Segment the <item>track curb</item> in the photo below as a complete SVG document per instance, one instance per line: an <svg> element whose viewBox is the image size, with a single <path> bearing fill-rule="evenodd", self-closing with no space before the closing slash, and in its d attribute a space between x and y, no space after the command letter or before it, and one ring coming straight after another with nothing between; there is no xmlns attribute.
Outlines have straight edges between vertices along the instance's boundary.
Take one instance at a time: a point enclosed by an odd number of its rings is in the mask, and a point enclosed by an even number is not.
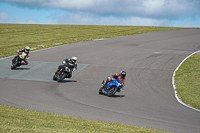
<svg viewBox="0 0 200 133"><path fill-rule="evenodd" d="M176 72L180 67L188 58L197 53L200 53L200 50L199 50L195 52L186 57L178 66L175 70L172 77L172 83L174 90L175 96L178 102L187 107L200 112L200 110L186 104L180 99L179 98L177 94L176 87L174 81L175 74Z"/></svg>

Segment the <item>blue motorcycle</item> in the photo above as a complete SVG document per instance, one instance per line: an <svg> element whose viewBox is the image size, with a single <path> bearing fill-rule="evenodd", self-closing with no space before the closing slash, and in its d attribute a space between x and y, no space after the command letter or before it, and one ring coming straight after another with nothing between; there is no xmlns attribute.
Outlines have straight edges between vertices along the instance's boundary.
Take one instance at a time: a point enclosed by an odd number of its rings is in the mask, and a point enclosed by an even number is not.
<svg viewBox="0 0 200 133"><path fill-rule="evenodd" d="M103 87L105 83L104 79L101 86L101 88L99 90L99 94L104 94L108 96L109 97L113 96L116 92L120 92L122 87L123 87L123 84L125 83L121 83L119 80L119 78L115 79L117 80L113 80L109 82L108 83L106 86L107 87Z"/></svg>

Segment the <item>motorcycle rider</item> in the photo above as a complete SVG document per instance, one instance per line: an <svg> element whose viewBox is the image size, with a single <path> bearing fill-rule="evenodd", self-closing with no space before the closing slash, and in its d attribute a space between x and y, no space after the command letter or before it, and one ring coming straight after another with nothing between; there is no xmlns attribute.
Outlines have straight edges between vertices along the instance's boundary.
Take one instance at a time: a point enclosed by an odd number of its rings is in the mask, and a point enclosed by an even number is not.
<svg viewBox="0 0 200 133"><path fill-rule="evenodd" d="M71 78L72 76L72 71L75 72L73 71L77 70L77 65L76 60L77 62L77 57L76 56L72 56L72 58L68 58L63 60L64 65L63 63L63 65L59 65L59 66L56 72L54 73L57 74L62 67L67 67L71 70L69 74L68 73L68 78Z"/></svg>
<svg viewBox="0 0 200 133"><path fill-rule="evenodd" d="M23 61L25 62L20 64L23 65L28 65L28 63L27 59L31 58L30 57L29 50L30 52L30 48L31 47L27 46L23 49L17 50L18 54L20 52L22 54L19 54L13 59L13 63L14 61L18 56L19 59L19 56L23 56Z"/></svg>
<svg viewBox="0 0 200 133"><path fill-rule="evenodd" d="M105 92L106 87L109 82L117 79L118 77L120 82L123 86L124 88L125 84L125 80L126 72L125 71L121 71L120 73L112 75L112 77L108 77L106 81L104 81L104 83L102 85L104 89ZM117 91L120 92L120 90Z"/></svg>

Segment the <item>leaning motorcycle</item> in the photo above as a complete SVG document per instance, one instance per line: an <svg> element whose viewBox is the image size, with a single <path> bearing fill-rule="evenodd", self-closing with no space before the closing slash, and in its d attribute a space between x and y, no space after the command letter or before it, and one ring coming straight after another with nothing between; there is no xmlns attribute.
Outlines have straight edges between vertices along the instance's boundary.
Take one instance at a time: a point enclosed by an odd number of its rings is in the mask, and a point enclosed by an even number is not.
<svg viewBox="0 0 200 133"><path fill-rule="evenodd" d="M12 59L12 62L11 69L15 69L17 67L21 66L21 63L22 65L24 61L24 57L28 55L24 52L20 54L19 52L18 55L13 58L15 59ZM28 59L27 57L26 59Z"/></svg>
<svg viewBox="0 0 200 133"><path fill-rule="evenodd" d="M99 90L99 94L104 94L108 96L109 97L113 96L116 92L120 92L121 90L122 87L123 89L123 83L120 82L118 77L116 80L113 80L109 82L106 86L107 87L103 87L105 83L104 79L101 86L101 88Z"/></svg>
<svg viewBox="0 0 200 133"><path fill-rule="evenodd" d="M60 82L65 78L71 77L69 76L73 73L72 72L68 66L64 66L60 68L58 72L57 71L53 77L53 81L54 80L58 82ZM64 64L67 62L63 61L63 65Z"/></svg>

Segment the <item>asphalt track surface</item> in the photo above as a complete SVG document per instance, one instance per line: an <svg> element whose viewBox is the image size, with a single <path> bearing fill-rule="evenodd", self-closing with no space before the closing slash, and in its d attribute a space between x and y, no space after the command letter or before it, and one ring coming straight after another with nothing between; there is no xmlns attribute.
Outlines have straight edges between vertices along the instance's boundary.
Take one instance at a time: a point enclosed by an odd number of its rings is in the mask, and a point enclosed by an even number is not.
<svg viewBox="0 0 200 133"><path fill-rule="evenodd" d="M10 65L8 66L9 72L1 70L0 83L0 104L43 112L47 112L82 118L110 122L115 122L135 126L141 126L165 131L178 132L187 132L196 133L200 132L200 112L194 110L180 104L175 97L172 82L173 73L176 68L183 59L192 53L200 49L200 29L185 29L183 30L165 31L127 36L111 38L100 40L90 41L64 45L53 48L32 52L30 62L28 66L22 66L17 70L10 70ZM100 87L102 80L113 74L120 72L121 70L125 70L127 73L125 89L113 97L109 97L97 94ZM60 83L55 82L51 80L54 73L60 63L64 58L70 57L75 54L78 58L78 62L81 66L79 71L70 79ZM0 65L2 69L5 65L12 57L0 60ZM23 78L18 79L18 72ZM38 63L45 63L42 65L35 65ZM36 75L43 73L41 77Z"/></svg>

